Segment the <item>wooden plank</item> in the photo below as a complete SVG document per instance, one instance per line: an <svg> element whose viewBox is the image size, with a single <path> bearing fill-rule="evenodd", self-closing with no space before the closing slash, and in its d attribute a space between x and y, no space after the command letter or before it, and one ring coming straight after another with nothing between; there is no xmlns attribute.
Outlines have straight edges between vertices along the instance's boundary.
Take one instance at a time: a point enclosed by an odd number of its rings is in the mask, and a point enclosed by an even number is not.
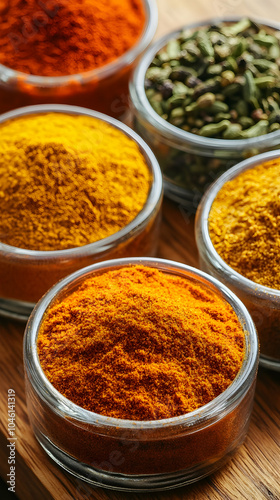
<svg viewBox="0 0 280 500"><path fill-rule="evenodd" d="M240 16L249 16L261 19L269 19L280 22L280 12L278 0L210 0L196 0L192 2L185 0L158 0L159 14L159 23L156 37L161 36L169 31L177 29L184 25L195 22L217 18Z"/></svg>

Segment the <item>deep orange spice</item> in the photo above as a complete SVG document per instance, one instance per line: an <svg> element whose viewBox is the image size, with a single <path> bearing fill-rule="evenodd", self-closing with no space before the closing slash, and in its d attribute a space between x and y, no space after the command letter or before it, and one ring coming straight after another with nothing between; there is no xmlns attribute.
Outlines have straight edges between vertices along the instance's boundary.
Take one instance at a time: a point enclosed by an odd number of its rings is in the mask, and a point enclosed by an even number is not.
<svg viewBox="0 0 280 500"><path fill-rule="evenodd" d="M0 63L13 69L29 74L41 76L59 76L75 74L103 66L121 56L135 44L143 31L145 20L145 14L142 0L86 0L3 0L0 4Z"/></svg>
<svg viewBox="0 0 280 500"><path fill-rule="evenodd" d="M129 266L117 270L109 271L86 280L82 286L59 303L54 304L46 313L38 337L38 353L42 368L50 381L59 392L79 406L103 415L124 419L143 420L153 420L173 417L193 411L211 401L229 386L239 371L244 355L244 333L235 312L225 300L211 289L192 280L167 274L155 269L139 266Z"/></svg>

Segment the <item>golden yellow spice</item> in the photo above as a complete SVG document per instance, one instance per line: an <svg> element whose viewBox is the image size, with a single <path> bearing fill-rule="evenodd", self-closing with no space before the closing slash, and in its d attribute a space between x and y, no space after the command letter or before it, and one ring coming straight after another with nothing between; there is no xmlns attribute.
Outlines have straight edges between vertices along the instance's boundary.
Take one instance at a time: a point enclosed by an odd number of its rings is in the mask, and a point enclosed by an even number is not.
<svg viewBox="0 0 280 500"><path fill-rule="evenodd" d="M212 242L216 250L224 261L231 267L245 277L261 285L280 290L280 275L279 271L280 259L280 184L279 180L280 174L280 159L274 159L242 173L232 180L227 182L218 193L213 203L209 216L209 231Z"/></svg>
<svg viewBox="0 0 280 500"><path fill-rule="evenodd" d="M134 219L144 206L150 189L151 177L147 164L137 145L121 131L100 120L85 116L73 116L61 113L49 113L10 120L0 126L0 214L0 242L17 247L35 250L58 250L82 246L104 238L117 232Z"/></svg>
<svg viewBox="0 0 280 500"><path fill-rule="evenodd" d="M102 415L125 419L142 420L152 420L173 417L190 412L211 401L228 387L236 376L241 366L244 354L244 333L237 317L231 306L220 296L208 287L191 280L166 274L158 270L141 266L129 266L87 279L80 288L60 302L53 305L45 315L38 337L38 352L41 365L48 379L59 392L79 406Z"/></svg>

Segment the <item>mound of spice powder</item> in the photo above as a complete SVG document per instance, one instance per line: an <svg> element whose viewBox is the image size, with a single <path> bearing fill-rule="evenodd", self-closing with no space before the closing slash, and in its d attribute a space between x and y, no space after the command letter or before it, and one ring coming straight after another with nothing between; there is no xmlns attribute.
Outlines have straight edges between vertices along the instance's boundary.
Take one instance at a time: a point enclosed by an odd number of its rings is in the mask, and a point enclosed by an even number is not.
<svg viewBox="0 0 280 500"><path fill-rule="evenodd" d="M16 247L34 250L61 250L85 245L102 239L119 231L135 218L142 209L147 199L151 184L151 174L144 158L135 142L118 129L100 120L86 116L74 116L61 113L49 113L45 114L23 117L6 122L0 126L0 214L0 241Z"/></svg>
<svg viewBox="0 0 280 500"><path fill-rule="evenodd" d="M275 289L280 289L280 276L279 272L280 260L280 185L279 181L280 171L280 159L275 159L259 165L240 174L235 178L227 182L218 193L213 203L209 216L209 231L212 242L216 250L224 261L237 272L258 284Z"/></svg>
<svg viewBox="0 0 280 500"><path fill-rule="evenodd" d="M29 74L41 76L60 76L74 74L98 68L115 60L133 47L143 32L145 21L145 13L142 0L23 0L2 0L0 4L0 63L10 68Z"/></svg>
<svg viewBox="0 0 280 500"><path fill-rule="evenodd" d="M231 306L215 291L190 279L166 274L156 269L139 266L128 266L88 278L80 288L61 301L52 305L45 315L39 332L37 344L40 363L47 377L56 389L67 398L85 409L107 416L124 419L143 420L163 419L188 413L211 401L226 389L235 378L241 366L244 355L244 333L237 317Z"/></svg>

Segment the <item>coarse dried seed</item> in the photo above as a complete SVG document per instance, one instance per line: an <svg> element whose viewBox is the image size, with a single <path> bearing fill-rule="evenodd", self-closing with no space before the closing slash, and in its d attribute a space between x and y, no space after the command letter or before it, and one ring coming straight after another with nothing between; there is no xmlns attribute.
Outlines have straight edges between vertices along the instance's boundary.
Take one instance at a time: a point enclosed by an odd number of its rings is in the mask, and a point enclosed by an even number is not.
<svg viewBox="0 0 280 500"><path fill-rule="evenodd" d="M175 96L170 97L166 102L166 109L169 110L170 110L176 107L182 106L185 100L185 98L184 97L175 95Z"/></svg>
<svg viewBox="0 0 280 500"><path fill-rule="evenodd" d="M229 70L228 70L221 72L221 83L222 87L224 87L230 84L235 80L235 76L236 76L234 72Z"/></svg>
<svg viewBox="0 0 280 500"><path fill-rule="evenodd" d="M168 79L170 73L170 69L168 68L164 68L152 67L148 69L146 73L146 79L151 81L154 82L158 82L162 83L164 80Z"/></svg>
<svg viewBox="0 0 280 500"><path fill-rule="evenodd" d="M165 100L169 99L172 95L173 93L173 89L174 85L173 84L170 80L166 80L162 85L160 89L160 91L164 100Z"/></svg>
<svg viewBox="0 0 280 500"><path fill-rule="evenodd" d="M208 66L207 70L207 74L212 76L221 75L221 74L223 70L223 66L220 64L213 64L209 66Z"/></svg>
<svg viewBox="0 0 280 500"><path fill-rule="evenodd" d="M278 122L274 122L270 127L269 129L271 133L272 132L273 132L280 129L280 123Z"/></svg>
<svg viewBox="0 0 280 500"><path fill-rule="evenodd" d="M266 59L255 59L253 63L254 63L254 65L260 72L271 71L276 74L279 74L279 68L276 63L273 62Z"/></svg>
<svg viewBox="0 0 280 500"><path fill-rule="evenodd" d="M241 84L235 82L226 86L223 91L226 98L228 98L239 93L240 93L240 89L242 88Z"/></svg>
<svg viewBox="0 0 280 500"><path fill-rule="evenodd" d="M215 96L213 93L209 92L207 92L199 97L196 102L197 102L198 107L202 109L206 108L210 108L215 102Z"/></svg>
<svg viewBox="0 0 280 500"><path fill-rule="evenodd" d="M243 38L244 39L239 40L239 42L233 47L232 54L231 54L233 58L235 58L241 56L246 50L248 46L248 42L247 40Z"/></svg>
<svg viewBox="0 0 280 500"><path fill-rule="evenodd" d="M205 32L201 31L200 31L197 37L197 45L200 50L202 55L204 56L208 56L213 57L214 55L214 51L213 46L210 39Z"/></svg>
<svg viewBox="0 0 280 500"><path fill-rule="evenodd" d="M280 32L260 26L253 21L245 18L235 23L219 23L214 26L204 27L181 32L177 39L172 39L156 55L146 75L145 88L147 97L154 109L165 119L189 132L212 137L229 138L239 138L253 137L270 132L273 124L278 126L280 99Z"/></svg>
<svg viewBox="0 0 280 500"><path fill-rule="evenodd" d="M229 107L225 102L219 101L215 101L207 111L208 113L213 114L221 113L225 113L229 111Z"/></svg>
<svg viewBox="0 0 280 500"><path fill-rule="evenodd" d="M201 56L201 52L198 47L195 43L194 41L189 41L181 47L185 50L191 55L195 57L195 59L199 58Z"/></svg>
<svg viewBox="0 0 280 500"><path fill-rule="evenodd" d="M222 63L223 69L226 70L230 70L234 72L236 74L238 71L238 66L235 58L231 56L228 56Z"/></svg>
<svg viewBox="0 0 280 500"><path fill-rule="evenodd" d="M202 83L202 81L201 80L197 78L198 77L193 75L188 78L187 79L185 83L190 88L194 88Z"/></svg>
<svg viewBox="0 0 280 500"><path fill-rule="evenodd" d="M263 88L272 87L275 85L276 81L275 77L267 75L268 76L264 76L256 78L255 79L255 85L260 88Z"/></svg>
<svg viewBox="0 0 280 500"><path fill-rule="evenodd" d="M244 130L248 128L253 126L254 124L254 120L248 116L241 116L239 119L239 123L240 123L243 129Z"/></svg>
<svg viewBox="0 0 280 500"><path fill-rule="evenodd" d="M279 106L278 104L272 96L268 96L267 98L268 108L271 112L273 111L277 111L279 110Z"/></svg>
<svg viewBox="0 0 280 500"><path fill-rule="evenodd" d="M271 60L272 60L276 61L280 56L280 48L278 43L277 42L277 37L276 39L276 43L272 45L269 49L268 54Z"/></svg>
<svg viewBox="0 0 280 500"><path fill-rule="evenodd" d="M196 86L194 90L193 98L196 99L207 92L211 92L215 93L221 89L221 78L218 76L212 79L209 79Z"/></svg>
<svg viewBox="0 0 280 500"><path fill-rule="evenodd" d="M242 133L241 135L242 130L242 126L240 124L236 123L229 125L227 129L223 132L223 138L225 139L229 139L233 140L234 139L238 139L242 138Z"/></svg>
<svg viewBox="0 0 280 500"><path fill-rule="evenodd" d="M161 116L162 114L162 107L160 103L156 101L153 101L150 103L153 108L155 112Z"/></svg>
<svg viewBox="0 0 280 500"><path fill-rule="evenodd" d="M220 122L219 123L206 125L200 129L200 135L202 136L209 137L213 137L217 136L220 132L222 132L226 129L227 129L230 124L230 122L228 120L224 120Z"/></svg>
<svg viewBox="0 0 280 500"><path fill-rule="evenodd" d="M217 123L223 120L230 120L231 118L231 117L230 113L229 113L220 112L215 115L214 116L214 120L212 120L216 123Z"/></svg>
<svg viewBox="0 0 280 500"><path fill-rule="evenodd" d="M227 44L223 45L215 45L214 49L214 53L218 58L218 60L222 60L227 58L227 57L231 55L231 51L229 45L225 45Z"/></svg>
<svg viewBox="0 0 280 500"><path fill-rule="evenodd" d="M175 59L178 57L179 57L181 49L180 46L179 41L175 39L173 39L168 42L166 49L167 54L170 59Z"/></svg>
<svg viewBox="0 0 280 500"><path fill-rule="evenodd" d="M235 108L235 109L239 117L244 117L248 116L249 112L249 108L247 102L241 99L236 103Z"/></svg>
<svg viewBox="0 0 280 500"><path fill-rule="evenodd" d="M179 81L183 82L189 77L193 75L193 71L192 71L185 67L179 66L177 67L171 71L169 78L173 81Z"/></svg>
<svg viewBox="0 0 280 500"><path fill-rule="evenodd" d="M244 74L245 80L245 84L243 88L243 97L246 102L251 102L251 98L256 97L256 86L254 78L251 71L250 70L246 70Z"/></svg>
<svg viewBox="0 0 280 500"><path fill-rule="evenodd" d="M276 110L272 112L269 117L269 124L272 125L274 123L280 123L280 110L276 111Z"/></svg>
<svg viewBox="0 0 280 500"><path fill-rule="evenodd" d="M251 20L248 19L248 18L244 18L234 24L225 28L224 28L223 32L224 31L230 36L235 36L241 33L251 27Z"/></svg>
<svg viewBox="0 0 280 500"><path fill-rule="evenodd" d="M255 109L251 114L252 119L255 121L263 120L267 120L268 118L268 117L263 111L261 108L257 108L259 109Z"/></svg>
<svg viewBox="0 0 280 500"><path fill-rule="evenodd" d="M180 82L175 82L173 85L173 95L184 96L185 96L189 93L189 89L188 88L184 83Z"/></svg>
<svg viewBox="0 0 280 500"><path fill-rule="evenodd" d="M277 43L277 39L273 36L269 35L263 35L259 33L253 37L253 40L258 44L265 47L270 47L276 43Z"/></svg>
<svg viewBox="0 0 280 500"><path fill-rule="evenodd" d="M243 131L242 132L241 134L243 138L251 138L266 134L268 130L268 125L269 125L267 120L260 120L260 121L251 127Z"/></svg>
<svg viewBox="0 0 280 500"><path fill-rule="evenodd" d="M231 119L235 121L236 119L237 121L238 115L238 114L236 110L235 109L231 109L230 111L230 115Z"/></svg>

